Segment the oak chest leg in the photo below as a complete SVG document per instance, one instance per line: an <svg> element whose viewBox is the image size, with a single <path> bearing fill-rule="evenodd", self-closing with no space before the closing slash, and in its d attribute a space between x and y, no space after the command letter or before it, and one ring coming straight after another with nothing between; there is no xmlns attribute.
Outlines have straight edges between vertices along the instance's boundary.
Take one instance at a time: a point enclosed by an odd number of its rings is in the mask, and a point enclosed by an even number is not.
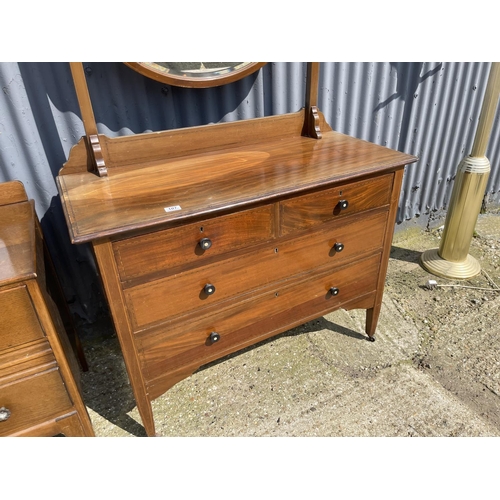
<svg viewBox="0 0 500 500"><path fill-rule="evenodd" d="M144 379L134 344L133 333L126 312L126 308L118 275L118 272L110 241L93 243L94 251L111 313L125 362L127 371L142 422L148 436L155 436L155 425L150 400L148 396Z"/></svg>
<svg viewBox="0 0 500 500"><path fill-rule="evenodd" d="M380 313L381 308L386 276L394 231L400 193L404 171L401 169L394 173L393 186L392 185L391 202L385 232L383 249L381 257L375 304L373 308L367 309L365 330L370 341L375 341L374 337Z"/></svg>
<svg viewBox="0 0 500 500"><path fill-rule="evenodd" d="M374 336L378 321L381 306L379 303L378 306L371 308L366 311L366 322L365 331L368 336L368 340L375 341L375 337Z"/></svg>

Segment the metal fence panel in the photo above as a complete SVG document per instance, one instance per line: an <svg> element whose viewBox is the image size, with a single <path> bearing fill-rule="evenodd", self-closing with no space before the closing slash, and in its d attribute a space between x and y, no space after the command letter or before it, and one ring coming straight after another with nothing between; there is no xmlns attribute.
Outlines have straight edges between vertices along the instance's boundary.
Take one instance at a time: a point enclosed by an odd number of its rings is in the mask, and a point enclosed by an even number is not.
<svg viewBox="0 0 500 500"><path fill-rule="evenodd" d="M420 218L422 225L446 209L458 164L471 150L491 63L437 62L361 62L345 63L326 62L321 64L319 98L319 107L334 130L418 156L420 160L406 169L397 218L398 222ZM0 182L17 179L24 183L29 196L33 198L68 298L80 316L93 320L102 302L96 283L94 264L88 247L70 245L54 178L84 131L68 63L22 63L8 62L0 65ZM120 62L84 63L99 131L112 137L124 135L259 117L298 111L304 104L306 64L301 62L271 62L256 73L238 82L210 89L187 89L173 87L144 78ZM490 204L500 203L500 114L498 109L487 153L492 168L485 198Z"/></svg>

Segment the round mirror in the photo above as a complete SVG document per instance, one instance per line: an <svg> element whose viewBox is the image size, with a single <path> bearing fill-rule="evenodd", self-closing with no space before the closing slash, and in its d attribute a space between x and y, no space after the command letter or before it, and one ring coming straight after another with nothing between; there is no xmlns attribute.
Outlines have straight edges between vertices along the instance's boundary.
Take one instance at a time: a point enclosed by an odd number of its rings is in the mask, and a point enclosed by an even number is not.
<svg viewBox="0 0 500 500"><path fill-rule="evenodd" d="M195 88L202 88L218 86L238 80L254 72L266 64L262 62L125 62L126 65L145 76L170 85Z"/></svg>

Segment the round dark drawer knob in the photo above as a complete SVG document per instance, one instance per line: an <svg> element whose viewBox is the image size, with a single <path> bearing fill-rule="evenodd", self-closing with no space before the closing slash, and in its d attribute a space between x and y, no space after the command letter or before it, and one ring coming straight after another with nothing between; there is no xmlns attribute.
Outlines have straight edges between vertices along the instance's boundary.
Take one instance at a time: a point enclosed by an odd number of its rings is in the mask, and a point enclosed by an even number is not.
<svg viewBox="0 0 500 500"><path fill-rule="evenodd" d="M211 284L206 284L204 287L204 291L207 295L211 295L215 293L215 286Z"/></svg>
<svg viewBox="0 0 500 500"><path fill-rule="evenodd" d="M347 200L340 200L338 203L339 208L342 210L343 210L347 209L349 204Z"/></svg>
<svg viewBox="0 0 500 500"><path fill-rule="evenodd" d="M201 240L200 238L199 244L202 249L205 250L209 249L212 245L212 241L208 238L202 238Z"/></svg>
<svg viewBox="0 0 500 500"><path fill-rule="evenodd" d="M214 343L219 341L220 339L220 335L216 332L211 332L211 333L209 337L211 343Z"/></svg>
<svg viewBox="0 0 500 500"><path fill-rule="evenodd" d="M335 287L331 287L330 290L331 295L334 296L338 295L340 291L339 288Z"/></svg>
<svg viewBox="0 0 500 500"><path fill-rule="evenodd" d="M343 251L344 247L344 244L340 242L339 242L334 245L334 250L337 252L339 252Z"/></svg>
<svg viewBox="0 0 500 500"><path fill-rule="evenodd" d="M11 415L11 413L9 409L5 407L1 407L0 410L0 422L8 420Z"/></svg>

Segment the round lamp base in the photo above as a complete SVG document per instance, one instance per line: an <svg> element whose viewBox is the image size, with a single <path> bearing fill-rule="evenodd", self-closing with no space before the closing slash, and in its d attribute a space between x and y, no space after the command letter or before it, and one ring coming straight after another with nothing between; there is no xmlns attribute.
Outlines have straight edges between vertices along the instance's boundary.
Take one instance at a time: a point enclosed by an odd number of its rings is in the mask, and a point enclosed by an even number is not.
<svg viewBox="0 0 500 500"><path fill-rule="evenodd" d="M422 266L431 273L440 277L451 279L467 279L477 275L481 272L481 267L479 263L475 258L468 254L465 260L460 262L451 262L446 260L439 256L438 249L432 249L423 252L420 258Z"/></svg>

